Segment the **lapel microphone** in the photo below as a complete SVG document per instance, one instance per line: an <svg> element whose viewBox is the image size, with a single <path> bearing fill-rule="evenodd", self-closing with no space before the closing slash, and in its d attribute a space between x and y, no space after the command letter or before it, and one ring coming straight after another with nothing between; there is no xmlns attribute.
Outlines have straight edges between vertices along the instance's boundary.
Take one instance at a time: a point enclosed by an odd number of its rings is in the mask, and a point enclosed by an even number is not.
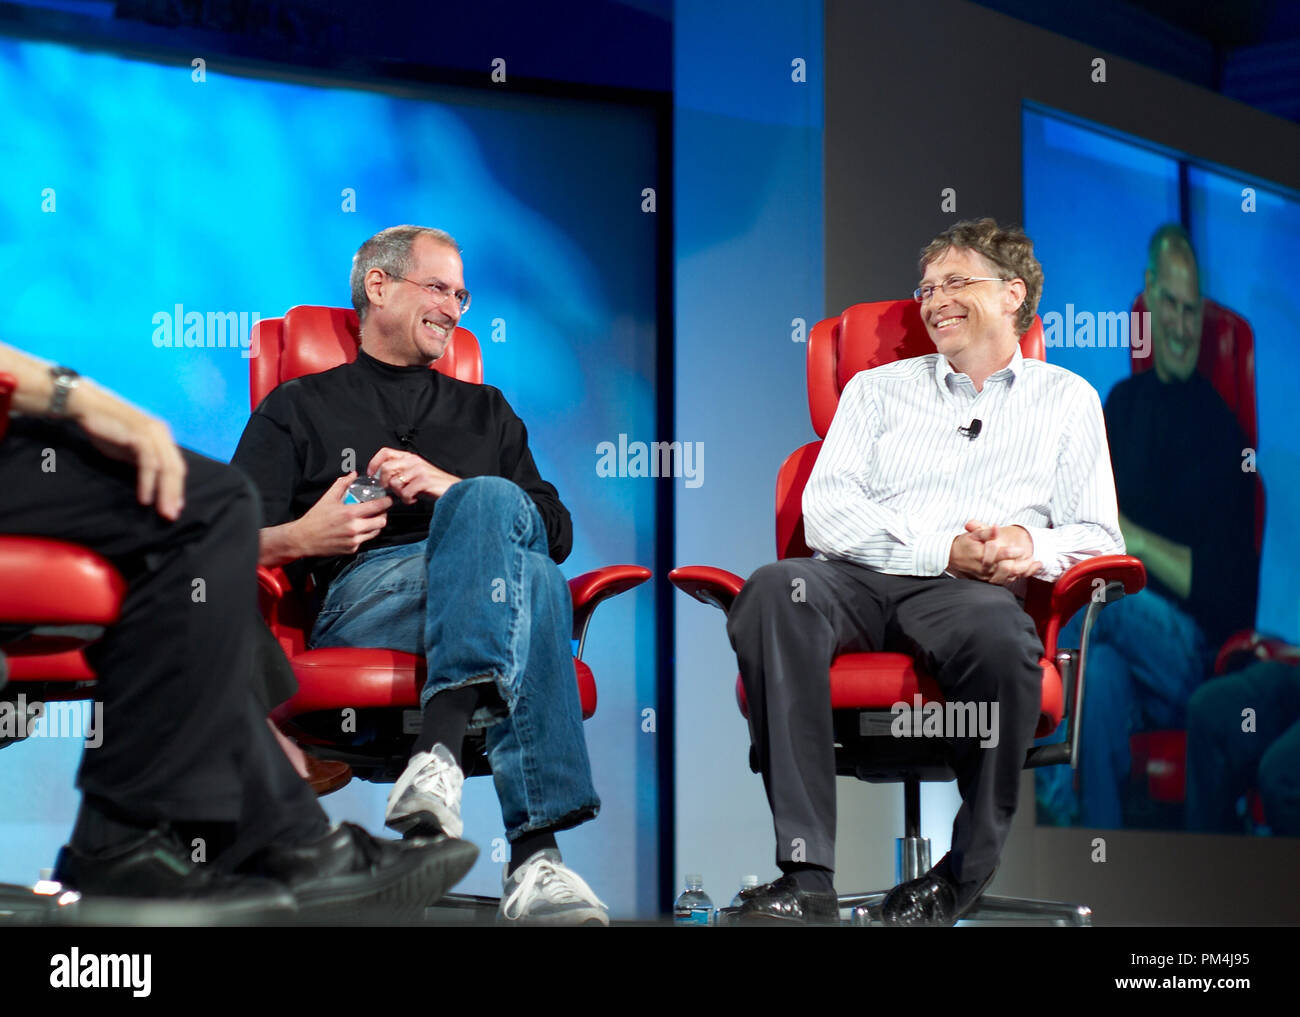
<svg viewBox="0 0 1300 1017"><path fill-rule="evenodd" d="M969 440L973 440L978 437L982 429L982 421L976 417L969 426L958 426L957 431Z"/></svg>

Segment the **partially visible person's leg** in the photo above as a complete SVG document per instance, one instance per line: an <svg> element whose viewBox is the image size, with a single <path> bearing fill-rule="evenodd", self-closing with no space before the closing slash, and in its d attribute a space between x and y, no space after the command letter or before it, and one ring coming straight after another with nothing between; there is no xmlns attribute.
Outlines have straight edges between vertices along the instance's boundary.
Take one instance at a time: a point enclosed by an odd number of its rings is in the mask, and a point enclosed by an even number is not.
<svg viewBox="0 0 1300 1017"><path fill-rule="evenodd" d="M1300 720L1296 720L1268 749L1260 763L1258 780L1266 824L1275 836L1300 837Z"/></svg>
<svg viewBox="0 0 1300 1017"><path fill-rule="evenodd" d="M835 864L836 805L834 743L828 670L836 653L883 650L887 597L879 587L899 577L884 576L846 562L794 557L760 567L747 580L728 615L727 627L744 682L754 754L773 814L777 865L787 872L795 865L811 865L833 873Z"/></svg>
<svg viewBox="0 0 1300 1017"><path fill-rule="evenodd" d="M1123 827L1122 790L1131 766L1129 739L1134 730L1184 726L1187 700L1208 674L1209 657L1204 638L1194 621L1169 601L1150 589L1126 597L1100 611L1088 647L1080 765L1081 800L1074 795L1072 771L1064 767L1045 768L1036 775L1039 799L1058 820L1077 818L1082 826L1110 829ZM1062 628L1057 645L1067 649L1080 646L1084 614L1081 610ZM1063 727L1049 741L1062 740Z"/></svg>
<svg viewBox="0 0 1300 1017"><path fill-rule="evenodd" d="M1131 768L1130 736L1137 707L1135 687L1131 680L1127 658L1112 646L1099 642L1090 648L1087 660L1087 678L1083 717L1081 756L1079 763L1080 802L1079 821L1082 826L1101 829L1117 829L1123 827L1122 790ZM1063 772L1070 773L1067 767L1059 767Z"/></svg>
<svg viewBox="0 0 1300 1017"><path fill-rule="evenodd" d="M606 921L605 909L584 882L561 864L554 834L596 816L600 804L592 782L571 651L572 609L568 586L547 553L546 532L534 505L518 486L500 477L477 477L457 482L438 500L426 543L365 553L333 582L312 636L312 646L379 646L426 655L428 676L422 694L422 730L409 763L390 794L386 823L406 836L461 835L462 744L468 727L484 727L487 752L512 849L508 872L513 878L530 859L547 864L547 886L569 888L564 900L519 902L508 882L504 918L555 921ZM526 889L543 886L530 878Z"/></svg>
<svg viewBox="0 0 1300 1017"><path fill-rule="evenodd" d="M0 457L0 486L7 494L0 511L0 528L9 533L62 538L83 544L110 559L129 584L118 620L85 654L98 676L96 693L103 706L101 745L87 748L77 781L84 792L78 822L56 868L56 878L93 895L200 896L215 907L214 893L232 907L279 905L281 900L315 914L349 916L367 904L414 912L441 894L472 865L476 850L467 844L410 849L383 843L346 824L334 830L270 733L253 687L259 502L249 482L239 471L186 451L185 509L174 523L135 501L135 467L106 459L72 426L19 418L14 421ZM177 834L214 839L210 867L201 866ZM226 877L236 867L272 877L276 883Z"/></svg>
<svg viewBox="0 0 1300 1017"><path fill-rule="evenodd" d="M1185 728L1187 701L1211 674L1214 655L1196 621L1172 602L1149 588L1119 601L1100 612L1098 627L1100 640L1123 654L1130 663L1140 715L1134 720L1138 730Z"/></svg>
<svg viewBox="0 0 1300 1017"><path fill-rule="evenodd" d="M1273 827L1275 811L1286 827L1289 795L1285 788L1299 770L1286 774L1287 756L1300 742L1300 670L1279 662L1260 661L1234 673L1210 679L1192 696L1187 710L1186 821L1188 829L1201 832L1240 833L1244 827L1235 810L1237 800L1253 786L1266 787L1266 818ZM1268 808L1267 798L1273 798L1273 808Z"/></svg>
<svg viewBox="0 0 1300 1017"><path fill-rule="evenodd" d="M990 738L969 737L953 743L953 764L962 801L953 825L952 844L947 866L955 883L971 893L995 871L1015 812L1025 757L1039 719L1042 697L1042 646L1032 621L1008 589L971 579L948 579L916 586L899 598L889 639L902 641L935 679L948 703L972 704L996 721Z"/></svg>
<svg viewBox="0 0 1300 1017"><path fill-rule="evenodd" d="M486 727L487 748L511 841L540 829L564 829L594 816L600 805L591 781L571 652L572 608L567 583L546 554L545 530L531 501L517 486L501 478L483 477L460 481L439 499L427 542L366 552L332 583L311 638L311 646L381 646L405 652L426 653L428 677L420 698L426 727L446 728L440 706L463 689L477 690L468 709L460 710L459 736L446 745L458 766L465 727Z"/></svg>
<svg viewBox="0 0 1300 1017"><path fill-rule="evenodd" d="M440 498L430 527L425 639L430 677L423 694L426 723L447 731L438 714L450 707L455 711L457 733L468 723L485 726L486 749L511 847L498 917L505 922L608 923L607 909L583 879L562 863L554 834L593 818L601 807L591 777L572 655L572 598L563 576L549 556L545 527L532 500L514 483L496 476L461 480Z"/></svg>
<svg viewBox="0 0 1300 1017"><path fill-rule="evenodd" d="M259 507L250 484L237 470L187 452L186 505L174 524L135 500L134 466L105 459L74 427L20 418L13 422L0 459L0 484L7 490L0 523L5 532L58 537L83 544L115 562L129 583L119 619L85 655L100 677L96 694L103 707L103 742L84 755L78 782L92 808L97 802L141 825L164 820L246 823L243 832L253 849L278 839L318 836L328 828L324 815L278 749L254 769L248 756L258 746L273 746L263 718L256 716L251 681ZM271 811L248 816L245 805L250 796L266 799ZM247 735L251 717L259 733Z"/></svg>

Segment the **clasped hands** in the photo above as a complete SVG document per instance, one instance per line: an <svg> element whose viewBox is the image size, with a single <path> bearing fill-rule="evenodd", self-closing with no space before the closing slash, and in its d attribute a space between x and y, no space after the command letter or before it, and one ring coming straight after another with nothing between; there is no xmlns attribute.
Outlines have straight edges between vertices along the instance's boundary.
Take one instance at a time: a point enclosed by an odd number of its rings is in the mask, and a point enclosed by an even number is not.
<svg viewBox="0 0 1300 1017"><path fill-rule="evenodd" d="M966 532L953 539L947 570L954 576L978 580L1007 587L1021 578L1034 575L1041 569L1043 563L1033 558L1033 541L1027 530L1018 525L1003 526L987 525L972 519L965 524Z"/></svg>
<svg viewBox="0 0 1300 1017"><path fill-rule="evenodd" d="M413 504L421 494L437 499L461 479L430 463L414 453L385 447L376 452L368 466L367 473L378 478L381 484L406 504Z"/></svg>
<svg viewBox="0 0 1300 1017"><path fill-rule="evenodd" d="M322 556L352 554L383 530L387 521L387 510L393 505L393 497L387 496L359 504L345 504L343 500L348 486L356 479L357 473L352 471L339 477L318 501L297 523L300 554ZM420 496L438 498L461 479L430 463L414 453L385 447L376 452L366 471L405 504L414 504Z"/></svg>

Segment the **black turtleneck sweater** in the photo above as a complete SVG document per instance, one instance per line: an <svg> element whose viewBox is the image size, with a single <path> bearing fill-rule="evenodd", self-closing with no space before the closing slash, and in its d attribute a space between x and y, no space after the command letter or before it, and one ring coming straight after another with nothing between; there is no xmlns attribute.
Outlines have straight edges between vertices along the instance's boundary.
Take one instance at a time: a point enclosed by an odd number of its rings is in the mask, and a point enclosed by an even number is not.
<svg viewBox="0 0 1300 1017"><path fill-rule="evenodd" d="M1259 559L1255 546L1254 505L1257 474L1242 471L1246 442L1236 418L1207 379L1195 372L1187 381L1163 383L1153 369L1118 382L1107 398L1104 411L1120 511L1135 523L1173 542L1189 546L1193 554L1190 597L1182 600L1148 571L1148 584L1196 619L1213 651L1236 629L1254 628L1257 602Z"/></svg>
<svg viewBox="0 0 1300 1017"><path fill-rule="evenodd" d="M513 481L532 498L546 527L550 557L559 564L569 555L572 545L571 519L555 488L541 478L528 447L526 427L497 388L454 380L424 366L403 367L386 364L359 350L356 362L285 382L272 391L252 413L231 462L250 476L263 497L264 527L282 524L302 517L349 467L363 475L372 457L382 446L410 451L457 477L499 476ZM409 506L395 499L383 531L361 547L363 551L425 539L437 500L422 497ZM306 560L305 566L324 587L354 556Z"/></svg>

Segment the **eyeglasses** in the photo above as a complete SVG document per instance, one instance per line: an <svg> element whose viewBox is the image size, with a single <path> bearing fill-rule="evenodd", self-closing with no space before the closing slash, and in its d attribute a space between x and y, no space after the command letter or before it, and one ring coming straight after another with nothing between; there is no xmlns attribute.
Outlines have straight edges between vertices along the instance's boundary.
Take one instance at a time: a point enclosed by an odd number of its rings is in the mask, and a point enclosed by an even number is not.
<svg viewBox="0 0 1300 1017"><path fill-rule="evenodd" d="M954 276L946 279L940 284L927 284L919 287L913 291L913 296L916 302L923 304L932 298L936 289L941 289L946 294L951 295L959 291L971 283L986 281L1010 281L999 277L964 277Z"/></svg>
<svg viewBox="0 0 1300 1017"><path fill-rule="evenodd" d="M470 307L471 295L468 291L463 289L453 291L445 283L436 280L430 283L421 283L407 277L395 276L390 274L390 278L408 282L425 290L441 303L445 303L449 298L455 302L461 315L465 314Z"/></svg>

